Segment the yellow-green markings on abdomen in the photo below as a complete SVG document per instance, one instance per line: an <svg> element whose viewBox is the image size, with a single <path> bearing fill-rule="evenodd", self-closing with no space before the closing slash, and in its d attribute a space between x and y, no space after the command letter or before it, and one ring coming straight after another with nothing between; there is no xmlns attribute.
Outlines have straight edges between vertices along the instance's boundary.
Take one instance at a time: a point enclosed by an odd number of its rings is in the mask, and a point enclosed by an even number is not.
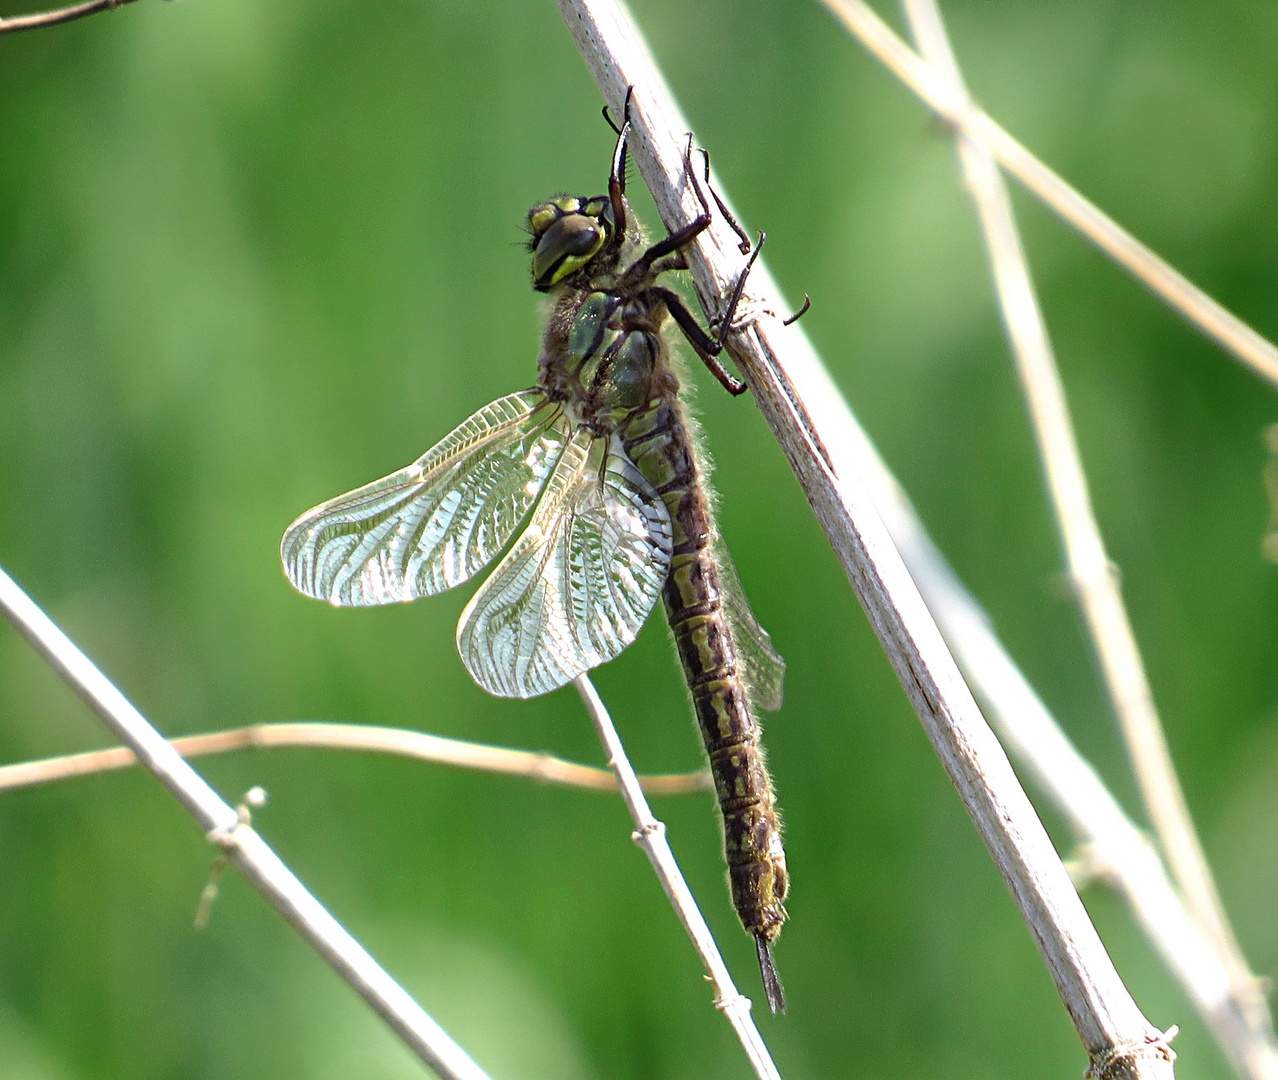
<svg viewBox="0 0 1278 1080"><path fill-rule="evenodd" d="M712 556L712 528L709 505L676 387L630 418L621 435L628 454L665 500L673 525L673 559L662 595L711 767L724 824L724 842L733 901L743 926L765 947L775 941L787 916L783 905L789 883L773 789L761 746L761 729L750 704L732 631L723 607L719 569Z"/></svg>

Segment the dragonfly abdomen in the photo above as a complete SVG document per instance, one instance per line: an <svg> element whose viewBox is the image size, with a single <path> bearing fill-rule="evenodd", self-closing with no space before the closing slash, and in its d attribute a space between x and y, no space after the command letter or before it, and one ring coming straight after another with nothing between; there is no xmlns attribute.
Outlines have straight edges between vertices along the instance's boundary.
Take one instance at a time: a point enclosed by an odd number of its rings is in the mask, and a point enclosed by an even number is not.
<svg viewBox="0 0 1278 1080"><path fill-rule="evenodd" d="M713 555L713 527L707 495L696 460L694 445L675 390L659 396L649 408L631 418L622 435L627 453L665 501L673 525L673 558L662 596L708 756L724 823L725 852L734 904L744 928L756 938L769 997L775 1008L782 1007L780 986L771 964L770 949L787 917L783 904L789 885L773 788L761 745L761 729L750 702L741 662L724 605L720 569Z"/></svg>
<svg viewBox="0 0 1278 1080"><path fill-rule="evenodd" d="M725 849L735 907L746 930L770 944L776 938L786 917L783 902L789 885L774 792L761 745L761 729L749 702L727 618L718 599L718 571L707 548L686 552L677 551L662 595L712 770L725 829ZM698 493L693 489L684 501L694 501ZM680 531L673 508L676 538Z"/></svg>

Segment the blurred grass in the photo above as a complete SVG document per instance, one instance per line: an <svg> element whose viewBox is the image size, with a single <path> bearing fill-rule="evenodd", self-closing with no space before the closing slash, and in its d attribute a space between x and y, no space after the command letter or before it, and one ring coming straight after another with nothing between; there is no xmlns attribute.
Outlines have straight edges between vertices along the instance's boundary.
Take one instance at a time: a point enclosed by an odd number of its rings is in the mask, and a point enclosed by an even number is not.
<svg viewBox="0 0 1278 1080"><path fill-rule="evenodd" d="M338 612L293 595L278 570L279 534L308 505L408 462L478 405L533 381L538 325L518 223L549 192L601 190L611 144L596 94L550 3L383 2L193 1L139 5L0 45L0 560L167 733L304 717L392 724L600 760L571 692L528 703L490 700L468 682L451 640L467 591L404 608ZM769 263L791 296L813 295L805 325L934 531L1046 699L1130 806L1130 783L1059 566L1030 439L989 295L979 243L945 134L812 5L651 0L635 7L660 63L749 225L769 230ZM1084 1061L1025 930L947 785L755 409L696 376L726 534L757 612L790 664L786 708L767 727L796 888L779 959L793 1011L759 1020L787 1078L1077 1076ZM745 1069L614 798L350 755L281 751L207 762L205 772L228 798L262 782L273 796L258 822L289 862L498 1077L728 1077ZM1110 549L1118 561L1175 756L1247 951L1261 975L1275 971L1278 572L1258 557L1268 512L1260 479L1272 395L1046 215L1022 199L1023 223ZM389 1037L243 884L228 880L207 933L189 927L212 853L148 777L123 775L5 796L0 808L0 1067L13 1079L418 1076ZM945 6L970 84L987 109L1087 193L1264 334L1278 335L1276 12L1256 4L956 1ZM657 621L598 680L643 770L695 768L700 754L665 632ZM101 745L96 724L11 633L0 632L0 761ZM1123 972L1153 1023L1178 1023L1181 1080L1223 1075L1226 1067L1116 902L1097 891L1086 897ZM755 994L751 949L730 911L709 799L662 800L675 847L744 988Z"/></svg>

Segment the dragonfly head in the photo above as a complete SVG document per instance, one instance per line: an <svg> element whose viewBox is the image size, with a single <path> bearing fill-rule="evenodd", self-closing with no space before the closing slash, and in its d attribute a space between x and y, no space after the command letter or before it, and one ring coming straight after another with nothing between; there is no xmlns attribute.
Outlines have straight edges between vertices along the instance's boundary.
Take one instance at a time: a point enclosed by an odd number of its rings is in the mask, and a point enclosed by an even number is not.
<svg viewBox="0 0 1278 1080"><path fill-rule="evenodd" d="M580 271L608 247L615 231L612 208L608 196L586 198L562 196L532 208L529 213L528 224L531 234L530 249L533 253L532 271L534 289L546 291Z"/></svg>

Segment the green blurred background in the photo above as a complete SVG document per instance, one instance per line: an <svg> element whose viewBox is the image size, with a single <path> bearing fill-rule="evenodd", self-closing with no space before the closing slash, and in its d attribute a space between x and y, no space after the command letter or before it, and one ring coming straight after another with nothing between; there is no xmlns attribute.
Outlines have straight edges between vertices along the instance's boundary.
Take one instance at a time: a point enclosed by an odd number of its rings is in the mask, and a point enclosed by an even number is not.
<svg viewBox="0 0 1278 1080"><path fill-rule="evenodd" d="M519 229L526 207L553 192L601 190L612 144L594 87L549 0L474 5L453 0L194 0L139 4L70 26L0 40L0 560L167 734L269 721L323 719L397 725L601 762L594 736L570 690L533 702L494 701L471 685L454 652L453 627L470 589L402 608L339 612L293 594L277 565L281 531L305 507L407 463L479 405L533 381L539 325ZM641 1L635 15L748 226L769 230L768 261L790 296L813 295L805 326L950 556L1051 706L1129 806L1132 788L1090 653L1059 575L1060 557L953 152L942 129L812 3ZM1086 1062L1023 925L922 734L756 409L697 374L706 439L717 462L723 527L758 615L789 662L787 706L766 725L794 880L791 922L777 951L792 1013L758 1020L788 1079L1078 1077ZM207 761L200 767L230 800L260 782L273 798L256 822L306 881L498 1080L746 1076L747 1069L613 797L346 753L279 750ZM1035 205L1017 198L1104 530L1118 564L1176 759L1244 946L1261 975L1277 967L1278 569L1263 562L1262 426L1277 418L1272 389L1228 359ZM0 797L0 1071L7 1080L418 1077L422 1070L247 886L228 877L207 932L190 928L212 851L151 778L133 772ZM997 118L1157 250L1271 338L1278 334L1278 7L1254 3L956 0L945 7L973 89ZM691 770L702 757L665 631L657 620L598 680L643 771ZM0 628L0 761L105 745L102 729L12 631ZM1227 1066L1116 900L1095 888L1085 897L1130 987L1154 1024L1178 1024L1181 1080L1227 1075ZM758 997L752 950L728 906L713 803L701 795L656 804L742 988Z"/></svg>

